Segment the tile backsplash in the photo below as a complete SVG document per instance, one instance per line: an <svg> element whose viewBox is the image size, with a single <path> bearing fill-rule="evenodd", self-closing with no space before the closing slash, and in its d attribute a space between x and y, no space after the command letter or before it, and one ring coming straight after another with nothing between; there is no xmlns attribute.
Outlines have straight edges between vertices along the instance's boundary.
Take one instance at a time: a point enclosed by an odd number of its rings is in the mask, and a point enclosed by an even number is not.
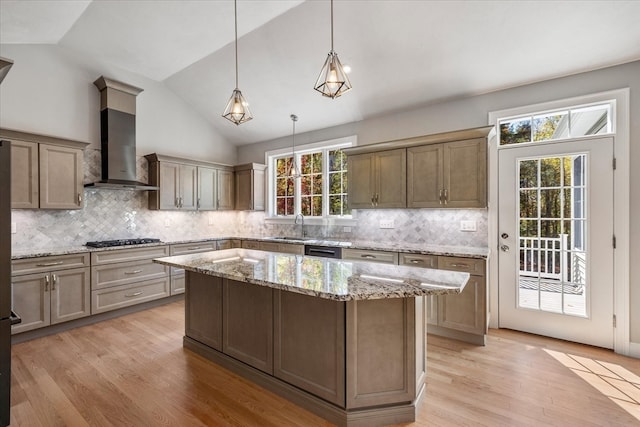
<svg viewBox="0 0 640 427"><path fill-rule="evenodd" d="M139 191L84 188L84 208L79 210L12 210L12 222L16 223L17 234L12 234L12 250L23 251L82 245L88 241L142 237L152 237L167 241L175 241L226 236L288 236L298 235L300 226L294 226L293 222L284 224L265 223L265 212L201 212L153 211L148 209L148 191ZM414 209L394 209L390 210L361 210L354 213L358 225L350 226L350 232L345 232L345 227L331 224L305 226L308 236L334 239L391 242L421 243L460 246L487 247L487 211L475 209L464 210ZM88 183L100 180L100 150L86 149L85 154L84 182ZM137 162L138 181L148 182L146 158L140 157ZM477 232L460 232L460 224L462 220L475 221ZM380 229L380 220L394 220L394 229Z"/></svg>

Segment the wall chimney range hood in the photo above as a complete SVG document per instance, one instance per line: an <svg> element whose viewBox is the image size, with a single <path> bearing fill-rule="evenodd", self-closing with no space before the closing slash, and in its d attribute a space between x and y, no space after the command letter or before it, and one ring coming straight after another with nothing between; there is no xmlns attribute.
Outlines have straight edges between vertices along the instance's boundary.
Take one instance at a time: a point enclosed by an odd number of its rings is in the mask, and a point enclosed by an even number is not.
<svg viewBox="0 0 640 427"><path fill-rule="evenodd" d="M9 71L13 64L12 60L6 58L0 57L0 83L2 82Z"/></svg>
<svg viewBox="0 0 640 427"><path fill-rule="evenodd" d="M102 169L101 181L85 185L85 187L133 190L158 190L158 187L136 181L136 131L135 127L136 97L142 89L100 76L93 84L100 90L101 147Z"/></svg>

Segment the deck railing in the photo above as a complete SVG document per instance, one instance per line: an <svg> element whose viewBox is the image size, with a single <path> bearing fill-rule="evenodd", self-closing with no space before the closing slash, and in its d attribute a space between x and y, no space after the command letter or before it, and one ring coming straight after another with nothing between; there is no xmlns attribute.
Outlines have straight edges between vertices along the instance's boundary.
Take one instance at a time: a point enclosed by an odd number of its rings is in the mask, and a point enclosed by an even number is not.
<svg viewBox="0 0 640 427"><path fill-rule="evenodd" d="M570 269L562 255L567 253L568 234L563 234L557 238L520 237L520 275L553 279L566 281L570 281Z"/></svg>

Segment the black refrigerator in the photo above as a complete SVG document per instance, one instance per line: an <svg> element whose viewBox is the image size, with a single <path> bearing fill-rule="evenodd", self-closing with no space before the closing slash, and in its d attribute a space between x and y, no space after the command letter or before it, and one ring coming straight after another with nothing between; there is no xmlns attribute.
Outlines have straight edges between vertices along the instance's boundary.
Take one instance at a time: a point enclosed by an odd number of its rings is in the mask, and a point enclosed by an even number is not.
<svg viewBox="0 0 640 427"><path fill-rule="evenodd" d="M11 325L19 322L19 318L12 311L11 266L11 218L10 195L11 188L10 183L11 173L10 169L11 157L9 141L0 140L0 426L7 426L10 422L10 396L11 374Z"/></svg>

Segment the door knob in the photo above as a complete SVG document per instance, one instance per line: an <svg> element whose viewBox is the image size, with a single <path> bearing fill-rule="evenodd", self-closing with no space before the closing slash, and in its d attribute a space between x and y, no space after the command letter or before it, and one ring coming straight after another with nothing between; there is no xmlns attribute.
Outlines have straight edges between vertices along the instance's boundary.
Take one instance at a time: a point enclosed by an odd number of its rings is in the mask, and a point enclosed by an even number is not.
<svg viewBox="0 0 640 427"><path fill-rule="evenodd" d="M500 249L504 252L508 252L510 248L508 248L510 247L506 245L502 245L501 247L500 245Z"/></svg>
<svg viewBox="0 0 640 427"><path fill-rule="evenodd" d="M502 233L501 236L502 239L506 239L510 236L506 233Z"/></svg>

